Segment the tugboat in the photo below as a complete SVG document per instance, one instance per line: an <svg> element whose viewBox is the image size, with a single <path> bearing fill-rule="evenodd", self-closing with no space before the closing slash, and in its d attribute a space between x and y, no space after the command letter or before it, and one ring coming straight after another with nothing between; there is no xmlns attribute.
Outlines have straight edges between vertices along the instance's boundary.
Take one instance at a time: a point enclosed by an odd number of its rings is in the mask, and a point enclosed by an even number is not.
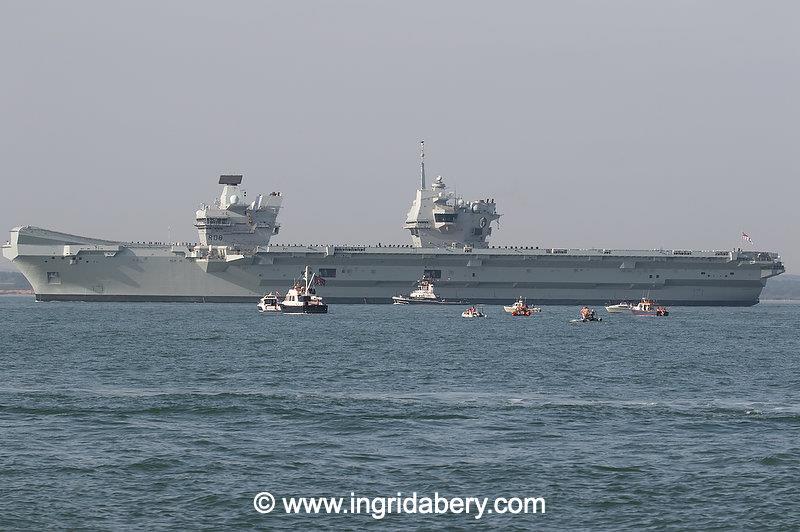
<svg viewBox="0 0 800 532"><path fill-rule="evenodd" d="M259 313L276 312L281 312L280 304L278 300L279 294L270 292L261 298L257 306Z"/></svg>
<svg viewBox="0 0 800 532"><path fill-rule="evenodd" d="M587 306L583 306L580 311L580 318L571 320L571 323L579 323L598 322L602 322L602 317L597 317L595 311Z"/></svg>
<svg viewBox="0 0 800 532"><path fill-rule="evenodd" d="M541 312L541 307L528 307L526 301L520 296L517 301L513 305L509 306L504 306L504 311L516 316L517 315L525 315L527 316L533 313L537 313Z"/></svg>
<svg viewBox="0 0 800 532"><path fill-rule="evenodd" d="M413 290L408 296L401 295L393 296L391 301L395 304L463 304L463 301L450 301L439 297L435 295L433 280L424 277L417 283L417 289Z"/></svg>
<svg viewBox="0 0 800 532"><path fill-rule="evenodd" d="M617 304L605 306L606 311L609 313L625 313L631 311L635 306L625 301L623 301Z"/></svg>
<svg viewBox="0 0 800 532"><path fill-rule="evenodd" d="M487 316L483 311L483 306L477 307L472 306L466 309L462 314L462 318L483 318Z"/></svg>
<svg viewBox="0 0 800 532"><path fill-rule="evenodd" d="M311 274L310 268L306 266L302 279L295 282L294 286L288 291L284 299L280 304L280 308L283 313L296 314L316 314L327 313L329 307L323 301L321 297L317 296L313 285L315 281L315 274Z"/></svg>
<svg viewBox="0 0 800 532"><path fill-rule="evenodd" d="M631 313L638 316L669 316L669 311L665 306L659 305L651 299L645 297L634 307L630 309Z"/></svg>

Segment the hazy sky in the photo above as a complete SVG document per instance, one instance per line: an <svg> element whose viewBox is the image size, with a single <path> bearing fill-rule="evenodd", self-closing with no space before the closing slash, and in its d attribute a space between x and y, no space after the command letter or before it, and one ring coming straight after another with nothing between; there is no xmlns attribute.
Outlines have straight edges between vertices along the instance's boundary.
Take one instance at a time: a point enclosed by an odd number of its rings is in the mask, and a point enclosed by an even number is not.
<svg viewBox="0 0 800 532"><path fill-rule="evenodd" d="M495 198L503 215L492 242L544 246L724 249L740 245L740 231L749 231L759 249L780 250L791 271L800 272L800 103L800 1L628 1L466 2L460 1L194 2L35 2L6 0L0 4L0 229L27 223L92 236L129 240L167 240L196 240L192 217L198 205L217 196L217 175L228 172L243 172L249 194L279 190L285 195L280 242L409 242L401 227L418 182L417 141L426 139L429 176L442 175L467 198Z"/></svg>

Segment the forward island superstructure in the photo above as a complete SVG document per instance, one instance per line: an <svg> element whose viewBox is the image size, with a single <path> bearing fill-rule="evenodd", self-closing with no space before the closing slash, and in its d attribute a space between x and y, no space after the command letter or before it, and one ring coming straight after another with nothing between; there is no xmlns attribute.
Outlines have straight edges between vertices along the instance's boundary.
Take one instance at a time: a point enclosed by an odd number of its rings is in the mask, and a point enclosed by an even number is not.
<svg viewBox="0 0 800 532"><path fill-rule="evenodd" d="M448 191L441 175L428 187L422 158L420 184L403 226L411 233L410 245L291 245L270 243L281 227L277 220L283 198L277 191L248 202L240 174L220 176L221 194L214 206L203 205L194 218L200 243L122 242L79 236L31 226L15 227L2 251L30 281L37 300L242 302L255 303L267 292L284 289L309 265L320 278L319 294L332 303L391 303L393 295L406 292L424 278L436 284L438 297L475 303L502 303L522 297L543 304L605 304L611 301L639 300L645 293L667 305L755 305L767 279L785 271L777 252L732 250L637 250L542 248L535 246L490 246L488 240L499 217L494 199L466 200Z"/></svg>
<svg viewBox="0 0 800 532"><path fill-rule="evenodd" d="M221 175L218 183L223 186L220 196L212 206L204 204L196 213L195 227L198 231L201 246L242 246L252 249L270 240L271 236L279 233L280 225L277 220L282 200L280 193L272 192L266 197L262 194L249 204L246 203L246 192L239 188L243 175Z"/></svg>

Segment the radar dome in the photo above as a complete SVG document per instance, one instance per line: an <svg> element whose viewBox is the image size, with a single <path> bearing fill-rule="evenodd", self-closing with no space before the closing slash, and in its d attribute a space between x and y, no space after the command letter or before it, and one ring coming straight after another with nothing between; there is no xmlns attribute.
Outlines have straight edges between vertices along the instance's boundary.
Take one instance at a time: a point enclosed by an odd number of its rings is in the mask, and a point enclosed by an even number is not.
<svg viewBox="0 0 800 532"><path fill-rule="evenodd" d="M238 204L239 200L239 199L238 195L234 194L230 196L229 200L231 205L235 205Z"/></svg>

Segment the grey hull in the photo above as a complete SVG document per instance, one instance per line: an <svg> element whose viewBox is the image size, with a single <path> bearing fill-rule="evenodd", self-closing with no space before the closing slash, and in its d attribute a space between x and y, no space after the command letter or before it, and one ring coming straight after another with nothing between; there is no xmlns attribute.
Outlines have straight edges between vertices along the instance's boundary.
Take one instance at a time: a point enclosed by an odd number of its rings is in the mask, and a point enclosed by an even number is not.
<svg viewBox="0 0 800 532"><path fill-rule="evenodd" d="M39 301L136 301L231 302L254 303L267 292L285 292L307 265L327 279L324 286L318 287L318 293L331 303L391 303L392 296L408 293L423 274L435 276L438 297L474 303L507 304L522 296L537 304L593 304L637 300L647 294L664 304L742 306L755 305L767 278L784 272L777 254L762 252L661 250L543 249L528 247L479 249L337 246L290 246L272 245L246 254L230 249L212 256L197 246L123 243L88 238L30 227L13 230L11 242L2 249L30 282Z"/></svg>

